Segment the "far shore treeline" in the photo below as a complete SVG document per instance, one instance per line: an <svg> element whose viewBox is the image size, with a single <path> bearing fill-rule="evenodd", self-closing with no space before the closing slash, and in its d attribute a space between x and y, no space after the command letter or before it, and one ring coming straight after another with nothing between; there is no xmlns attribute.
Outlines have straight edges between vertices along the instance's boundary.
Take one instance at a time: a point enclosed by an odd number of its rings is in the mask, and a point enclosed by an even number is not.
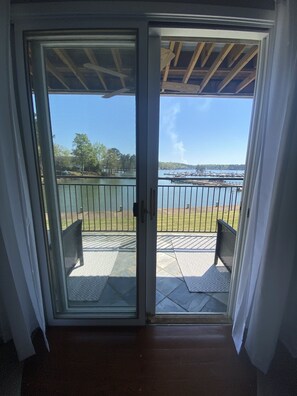
<svg viewBox="0 0 297 396"><path fill-rule="evenodd" d="M107 148L104 144L97 142L91 143L86 133L76 133L72 143L72 150L55 143L53 146L54 150L55 164L57 174L64 175L70 174L74 175L81 174L79 175L89 174L105 176L111 176L118 172L128 172L135 171L136 167L136 158L135 154L131 155L122 153L116 148ZM245 170L245 164L199 164L193 165L176 162L159 162L159 170L194 170L198 173L202 173L207 170Z"/></svg>

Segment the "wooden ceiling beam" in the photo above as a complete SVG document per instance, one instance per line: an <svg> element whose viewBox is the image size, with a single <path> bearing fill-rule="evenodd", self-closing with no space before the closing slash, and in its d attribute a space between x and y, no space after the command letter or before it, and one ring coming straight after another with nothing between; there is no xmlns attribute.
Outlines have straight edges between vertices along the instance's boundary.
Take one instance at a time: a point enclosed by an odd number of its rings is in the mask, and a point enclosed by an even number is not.
<svg viewBox="0 0 297 396"><path fill-rule="evenodd" d="M97 65L95 66L99 66L96 58L95 57L93 50L89 48L85 48L85 50L84 50L90 62L91 63ZM107 91L107 86L104 79L102 75L103 74L96 70L94 70L98 77L105 91Z"/></svg>
<svg viewBox="0 0 297 396"><path fill-rule="evenodd" d="M256 79L256 71L254 71L238 85L235 91L236 94L240 92L252 82Z"/></svg>
<svg viewBox="0 0 297 396"><path fill-rule="evenodd" d="M66 52L65 50L58 48L53 48L54 51L63 62L64 63L66 64L71 71L76 77L86 90L89 91L89 89L86 83L82 74L75 65L74 63Z"/></svg>
<svg viewBox="0 0 297 396"><path fill-rule="evenodd" d="M182 81L183 83L187 83L190 77L202 51L204 47L205 43L203 42L199 43L198 43L195 49L192 57Z"/></svg>
<svg viewBox="0 0 297 396"><path fill-rule="evenodd" d="M163 77L163 81L166 82L168 77L171 61L170 59L166 66L164 72ZM175 42L173 41L171 41L169 45L169 50L173 52L174 52Z"/></svg>
<svg viewBox="0 0 297 396"><path fill-rule="evenodd" d="M229 73L219 85L218 88L218 93L220 93L235 76L239 73L254 56L258 53L259 49L257 45L253 45L250 49L245 55L236 65Z"/></svg>
<svg viewBox="0 0 297 396"><path fill-rule="evenodd" d="M206 44L202 52L201 57L201 67L204 67L206 64L215 46L215 43L206 43Z"/></svg>
<svg viewBox="0 0 297 396"><path fill-rule="evenodd" d="M196 94L199 92L200 86L198 85L191 84L179 83L164 81L161 84L161 86L162 90L175 91L182 93L187 93Z"/></svg>
<svg viewBox="0 0 297 396"><path fill-rule="evenodd" d="M221 64L233 48L234 44L230 43L225 45L209 69L207 73L203 79L200 85L200 93L202 92L208 83L220 66Z"/></svg>
<svg viewBox="0 0 297 396"><path fill-rule="evenodd" d="M174 67L176 67L180 56L183 44L183 42L178 42L176 47L177 47L175 53L174 63Z"/></svg>
<svg viewBox="0 0 297 396"><path fill-rule="evenodd" d="M121 73L122 63L122 62L119 50L118 48L112 48L111 50L113 58L116 68L119 73ZM120 77L121 83L123 88L126 88L126 84L124 78L122 77Z"/></svg>
<svg viewBox="0 0 297 396"><path fill-rule="evenodd" d="M47 58L46 63L46 68L50 74L51 73L67 90L71 91L70 90L70 88L65 81L63 77L55 68L49 60Z"/></svg>
<svg viewBox="0 0 297 396"><path fill-rule="evenodd" d="M242 44L236 44L230 53L228 57L228 61L227 64L228 68L233 66L233 65L238 59L242 53L243 51L246 47L246 45Z"/></svg>

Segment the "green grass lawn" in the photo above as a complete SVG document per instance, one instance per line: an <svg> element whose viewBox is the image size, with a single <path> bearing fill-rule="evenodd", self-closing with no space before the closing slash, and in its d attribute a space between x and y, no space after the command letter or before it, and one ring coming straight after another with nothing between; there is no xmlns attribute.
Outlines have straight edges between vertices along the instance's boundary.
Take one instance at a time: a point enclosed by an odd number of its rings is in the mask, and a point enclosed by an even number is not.
<svg viewBox="0 0 297 396"><path fill-rule="evenodd" d="M221 219L237 230L239 218L239 205L231 209L220 207L195 208L187 209L168 209L158 210L157 215L157 228L158 232L216 232L217 223L217 219ZM62 228L64 229L78 219L83 219L83 231L135 231L136 227L136 219L132 216L132 212L122 211L123 212L108 211L104 212L88 212L67 214L61 213Z"/></svg>

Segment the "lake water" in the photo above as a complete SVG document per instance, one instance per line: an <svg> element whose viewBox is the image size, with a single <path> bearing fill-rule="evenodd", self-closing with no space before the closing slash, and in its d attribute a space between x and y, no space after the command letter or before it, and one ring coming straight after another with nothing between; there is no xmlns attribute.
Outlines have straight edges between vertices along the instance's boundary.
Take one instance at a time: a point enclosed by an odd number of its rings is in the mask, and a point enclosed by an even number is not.
<svg viewBox="0 0 297 396"><path fill-rule="evenodd" d="M132 177L127 179L117 178L67 178L59 179L58 189L59 193L60 208L61 212L66 212L97 211L101 212L114 211L131 211L136 198L136 193L135 180L132 175L125 174L124 177ZM241 201L241 190L237 187L242 185L242 181L232 181L236 186L232 187L208 187L196 186L189 183L175 183L168 180L160 180L158 190L158 208L168 209L177 208L182 208L193 209L198 207L215 206L229 206L239 205ZM159 177L171 177L164 174L173 173L183 173L188 171L180 170L171 171L165 170L159 170ZM228 171L212 170L213 176L224 174ZM241 175L243 171L229 171L230 173Z"/></svg>

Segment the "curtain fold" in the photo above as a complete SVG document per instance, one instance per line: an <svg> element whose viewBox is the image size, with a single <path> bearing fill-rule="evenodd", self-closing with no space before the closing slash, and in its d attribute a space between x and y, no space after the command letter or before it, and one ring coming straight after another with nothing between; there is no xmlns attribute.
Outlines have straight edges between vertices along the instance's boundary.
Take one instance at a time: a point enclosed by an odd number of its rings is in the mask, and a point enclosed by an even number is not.
<svg viewBox="0 0 297 396"><path fill-rule="evenodd" d="M10 1L6 0L1 2L0 25L0 126L1 134L0 157L0 252L1 256L0 277L0 295L2 314L0 318L2 333L2 337L6 340L11 336L15 344L19 359L22 360L35 353L31 338L32 331L39 327L45 335L45 322L35 241L32 215L25 163L22 150L14 90L11 60L10 43Z"/></svg>
<svg viewBox="0 0 297 396"><path fill-rule="evenodd" d="M283 340L288 349L296 356L297 326L297 294L295 290L297 282L296 260L297 256L296 210L297 196L297 186L296 182L297 166L297 26L294 20L297 15L297 2L289 0L278 0L276 4L276 22L267 67L266 98L255 133L260 134L258 156L254 165L257 169L249 205L250 209L245 244L242 256L242 264L236 301L233 330L233 338L238 352L244 344L253 365L267 373L279 339ZM243 341L245 329L247 340Z"/></svg>

